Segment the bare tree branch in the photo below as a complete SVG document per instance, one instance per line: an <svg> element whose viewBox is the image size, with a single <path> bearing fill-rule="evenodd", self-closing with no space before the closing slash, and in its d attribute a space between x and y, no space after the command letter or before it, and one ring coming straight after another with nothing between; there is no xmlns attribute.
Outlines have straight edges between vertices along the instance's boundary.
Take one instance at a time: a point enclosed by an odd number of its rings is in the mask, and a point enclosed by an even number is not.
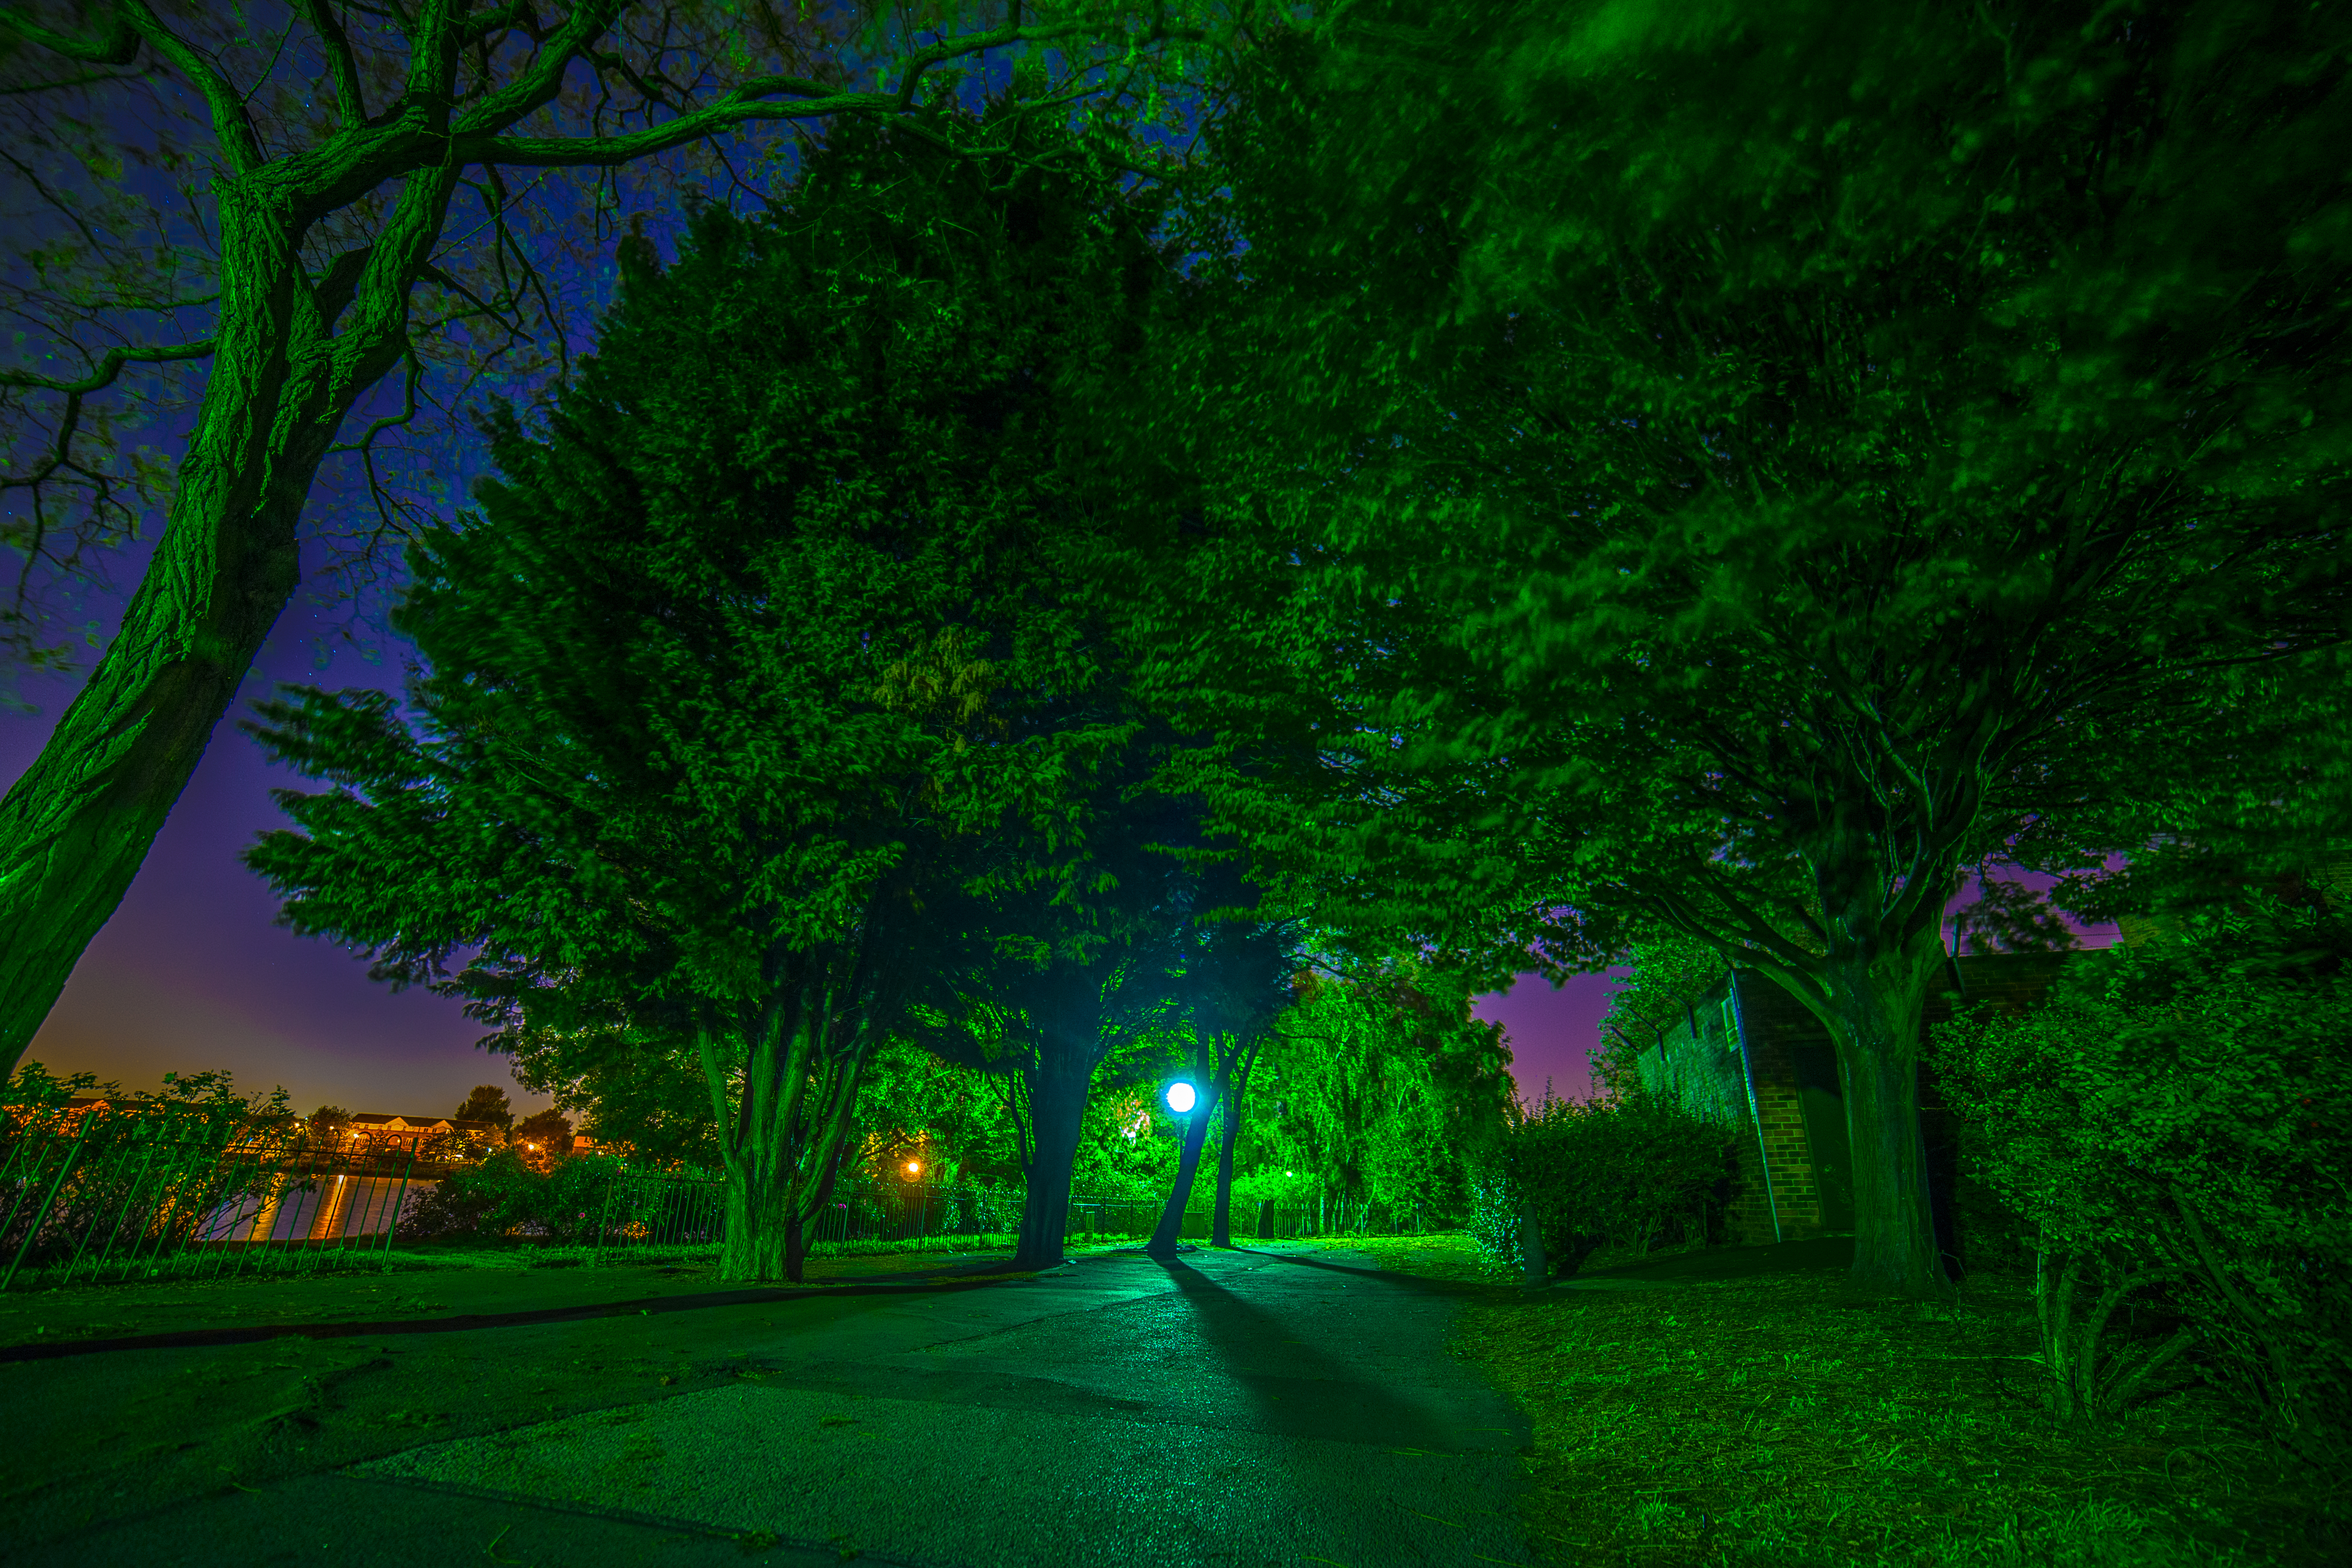
<svg viewBox="0 0 2352 1568"><path fill-rule="evenodd" d="M103 37L92 41L56 32L32 22L17 6L0 6L0 26L50 51L85 63L102 65L128 65L136 58L142 39L129 15L117 14Z"/></svg>

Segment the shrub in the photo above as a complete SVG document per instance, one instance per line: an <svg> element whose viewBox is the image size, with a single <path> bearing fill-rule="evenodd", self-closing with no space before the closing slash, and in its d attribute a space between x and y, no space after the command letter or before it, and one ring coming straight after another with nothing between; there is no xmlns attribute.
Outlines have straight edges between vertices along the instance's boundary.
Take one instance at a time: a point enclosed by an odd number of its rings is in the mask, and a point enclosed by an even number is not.
<svg viewBox="0 0 2352 1568"><path fill-rule="evenodd" d="M1934 1030L1930 1046L1948 1100L1983 1131L1974 1161L1978 1173L2035 1227L2037 1296L2053 1412L2074 1420L2112 1415L2153 1389L2156 1373L2196 1345L2217 1377L2258 1406L2281 1441L2327 1447L2342 1439L2352 1414L2352 1201L2346 1184L2352 1166L2352 931L2327 912L2253 892L2244 909L2189 913L2180 938L2158 949L2106 951L2075 962L2049 1006L2016 1020L1987 1019L1979 1008ZM2116 1310L2135 1297L2172 1309L2180 1326L2159 1340L2102 1342Z"/></svg>
<svg viewBox="0 0 2352 1568"><path fill-rule="evenodd" d="M1681 1220L1700 1236L1710 1232L1728 1192L1735 1133L1663 1100L1639 1094L1586 1102L1550 1100L1504 1132L1495 1155L1472 1177L1467 1225L1488 1262L1515 1270L1523 1267L1517 1223L1522 1202L1532 1202L1549 1272L1572 1273L1581 1261L1604 1244L1646 1251L1669 1226Z"/></svg>
<svg viewBox="0 0 2352 1568"><path fill-rule="evenodd" d="M402 1223L402 1233L416 1239L493 1238L529 1236L565 1244L588 1240L600 1224L606 1187L620 1173L620 1162L610 1155L592 1154L559 1160L544 1169L534 1168L515 1147L498 1149L478 1165L455 1171L418 1203Z"/></svg>

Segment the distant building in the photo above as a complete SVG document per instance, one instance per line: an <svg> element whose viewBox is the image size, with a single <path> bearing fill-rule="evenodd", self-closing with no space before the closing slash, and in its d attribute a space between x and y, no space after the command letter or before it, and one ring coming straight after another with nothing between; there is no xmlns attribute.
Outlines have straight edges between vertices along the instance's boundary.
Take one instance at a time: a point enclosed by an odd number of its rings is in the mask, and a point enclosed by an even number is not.
<svg viewBox="0 0 2352 1568"><path fill-rule="evenodd" d="M499 1123L488 1121L359 1112L341 1126L343 1133L352 1142L379 1147L398 1146L451 1136L461 1136L470 1144L493 1146L505 1142L505 1131Z"/></svg>

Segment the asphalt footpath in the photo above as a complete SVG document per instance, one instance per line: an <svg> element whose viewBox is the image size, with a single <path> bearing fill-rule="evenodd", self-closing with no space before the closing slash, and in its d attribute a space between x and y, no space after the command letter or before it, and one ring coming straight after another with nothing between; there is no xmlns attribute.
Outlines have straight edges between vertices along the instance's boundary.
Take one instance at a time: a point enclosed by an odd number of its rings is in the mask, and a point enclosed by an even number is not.
<svg viewBox="0 0 2352 1568"><path fill-rule="evenodd" d="M908 1293L740 1299L551 1322L521 1322L235 1345L152 1345L0 1364L12 1436L52 1455L55 1479L0 1498L0 1552L12 1565L205 1564L836 1564L845 1561L961 1568L1151 1568L1533 1563L1513 1504L1529 1437L1523 1417L1446 1346L1466 1290L1377 1268L1360 1254L1273 1246L1156 1262L1133 1252L1088 1256L1036 1279Z"/></svg>

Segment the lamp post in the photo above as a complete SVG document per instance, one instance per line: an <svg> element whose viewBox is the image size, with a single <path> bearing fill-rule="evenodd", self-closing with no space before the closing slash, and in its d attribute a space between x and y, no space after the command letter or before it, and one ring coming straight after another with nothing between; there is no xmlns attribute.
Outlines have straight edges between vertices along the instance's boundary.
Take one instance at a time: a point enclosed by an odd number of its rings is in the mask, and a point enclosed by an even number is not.
<svg viewBox="0 0 2352 1568"><path fill-rule="evenodd" d="M1181 1151L1190 1132L1190 1118L1198 1104L1198 1095L1195 1087L1190 1081L1180 1079L1170 1083L1164 1092L1165 1102L1171 1112L1179 1118L1179 1146Z"/></svg>
<svg viewBox="0 0 2352 1568"><path fill-rule="evenodd" d="M1194 1084L1179 1079L1168 1084L1164 1091L1164 1101L1169 1109L1178 1119L1178 1145L1180 1170L1183 1152L1189 1139L1191 1116L1198 1103L1198 1095ZM1181 1222L1177 1232L1181 1237Z"/></svg>

